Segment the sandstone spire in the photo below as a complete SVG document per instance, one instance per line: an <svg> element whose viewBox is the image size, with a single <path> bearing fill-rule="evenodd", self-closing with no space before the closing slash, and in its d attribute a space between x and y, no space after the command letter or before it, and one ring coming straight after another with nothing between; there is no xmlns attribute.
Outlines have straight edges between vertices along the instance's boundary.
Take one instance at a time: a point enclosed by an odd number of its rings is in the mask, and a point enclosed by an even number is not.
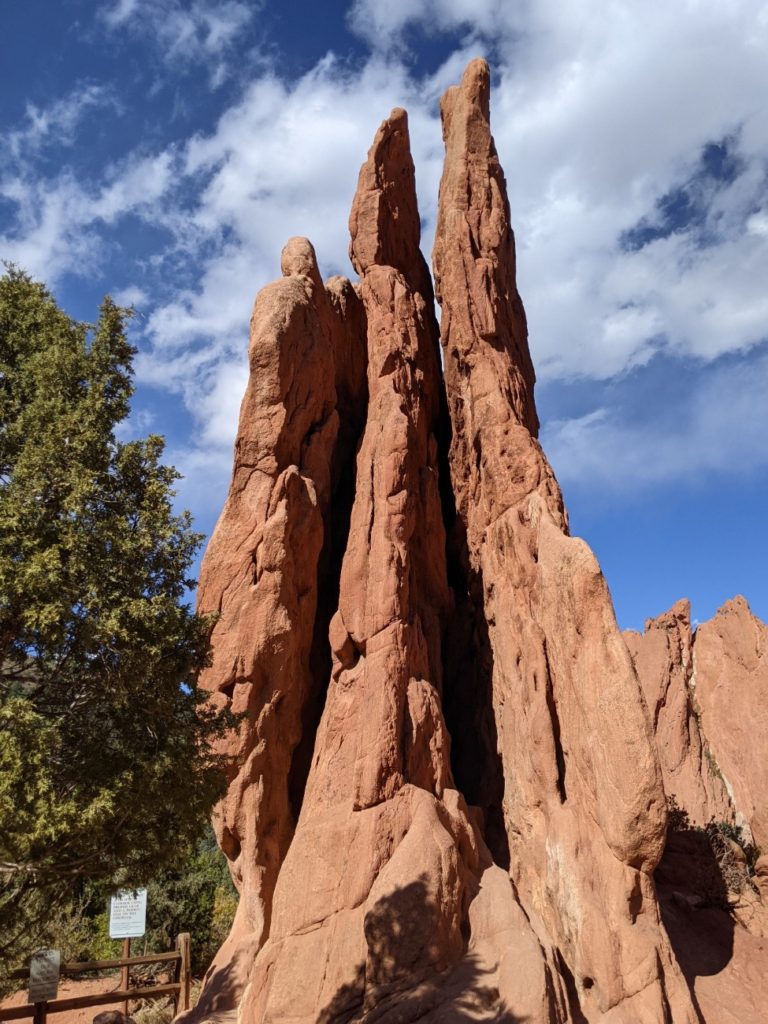
<svg viewBox="0 0 768 1024"><path fill-rule="evenodd" d="M742 738L760 713L723 716L735 680L752 701L765 676L765 629L736 601L693 639L686 605L623 640L598 563L585 543L570 536L562 495L540 445L525 315L516 287L514 246L505 182L489 127L489 67L477 59L442 100L445 157L434 252L435 291L443 309L438 331L429 271L420 250L420 227L406 113L396 108L381 125L361 170L350 216L350 257L361 281L321 278L310 242L292 238L282 253L283 278L258 294L251 325L250 382L242 405L231 490L202 565L199 608L215 614L212 663L201 680L216 702L247 713L224 748L232 757L229 787L214 822L241 896L234 930L210 971L194 1020L229 1011L242 1024L501 1021L505 1024L691 1024L699 1019L691 999L697 963L684 957L684 978L661 920L653 876L666 840L665 780L702 808L730 809L730 782L701 776L707 748L719 756L757 835L765 832L764 772ZM662 910L685 952L689 925L668 871Z"/></svg>
<svg viewBox="0 0 768 1024"><path fill-rule="evenodd" d="M337 411L336 362L342 366L339 392L347 406L354 405L354 391L365 396L363 336L353 337L364 321L358 298L347 283L335 281L327 295L320 278L313 248L306 239L294 238L284 247L281 263L284 276L259 292L251 320L249 384L242 403L229 496L204 556L198 595L198 611L218 615L212 634L214 657L200 681L217 702L244 716L236 734L222 748L232 758L228 792L213 817L217 838L228 859L241 898L231 938L218 956L200 1008L213 1010L235 1005L257 951L269 931L273 889L293 832L303 773L296 757L305 723L326 680L317 678L312 656L317 617L327 596L319 570L331 556L330 506L335 479L343 475L343 460L350 455L337 442L339 419Z"/></svg>
<svg viewBox="0 0 768 1024"><path fill-rule="evenodd" d="M276 885L270 937L255 962L241 1013L246 1021L344 1020L374 1012L378 1020L399 1020L417 991L426 1008L450 998L441 981L464 953L467 910L484 853L462 798L452 787L448 740L441 710L441 632L449 601L437 470L438 364L436 324L432 307L420 290L429 279L418 246L418 216L405 113L397 109L381 126L362 171L351 215L352 258L362 275L361 293L368 323L368 416L357 458L357 480L348 541L341 572L338 610L331 623L332 675L298 827Z"/></svg>
<svg viewBox="0 0 768 1024"><path fill-rule="evenodd" d="M441 304L446 386L453 429L450 469L458 516L466 534L467 558L487 625L492 698L504 784L503 815L509 842L510 870L524 906L543 920L575 1018L682 1022L696 1019L661 925L650 874L662 854L666 817L664 791L646 711L627 649L615 620L608 590L592 553L582 541L569 537L559 488L537 441L532 376L523 312L514 282L514 250L505 185L489 128L489 68L483 60L471 62L459 87L448 90L441 103L446 154L434 251L435 290Z"/></svg>

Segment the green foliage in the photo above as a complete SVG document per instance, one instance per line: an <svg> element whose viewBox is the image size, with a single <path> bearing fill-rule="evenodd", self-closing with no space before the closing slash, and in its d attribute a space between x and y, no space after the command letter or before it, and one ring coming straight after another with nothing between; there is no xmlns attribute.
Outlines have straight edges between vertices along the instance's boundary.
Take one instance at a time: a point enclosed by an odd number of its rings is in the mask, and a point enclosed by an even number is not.
<svg viewBox="0 0 768 1024"><path fill-rule="evenodd" d="M747 838L742 827L725 821L717 822L712 821L706 828L710 829L714 828L723 836L739 845L744 853L748 872L750 877L754 875L757 862L761 854L761 849Z"/></svg>
<svg viewBox="0 0 768 1024"><path fill-rule="evenodd" d="M143 938L132 940L132 955L172 950L178 933L189 932L191 937L192 971L195 977L202 977L231 929L238 903L238 896L232 882L225 857L219 849L209 824L203 838L171 867L154 876L147 885L147 930ZM121 956L122 941L109 939L108 899L109 887L85 881L78 899L59 911L51 922L48 939L52 946L61 950L63 959L79 961L113 959ZM164 973L163 965L146 965L135 970L148 984L151 979Z"/></svg>
<svg viewBox="0 0 768 1024"><path fill-rule="evenodd" d="M224 856L219 850L211 830L187 861L150 882L148 889L148 923L147 940L152 951L159 951L171 948L179 932L190 932L191 938L192 972L200 977L207 969L231 928L238 900Z"/></svg>
<svg viewBox="0 0 768 1024"><path fill-rule="evenodd" d="M0 963L10 966L46 938L57 909L70 907L85 881L107 886L142 885L173 865L197 838L223 783L222 765L211 744L232 723L207 705L194 680L206 657L210 624L194 615L183 601L190 585L189 570L200 542L187 512L177 516L171 507L177 471L162 464L163 438L119 442L115 430L130 410L133 350L125 335L127 312L105 298L94 330L69 319L42 285L12 267L0 279Z"/></svg>
<svg viewBox="0 0 768 1024"><path fill-rule="evenodd" d="M691 886L698 889L704 905L730 910L735 897L754 885L751 881L761 850L746 838L742 828L731 822L710 820L705 826L693 825L686 810L678 806L675 796L668 796L668 837L689 837L688 854L699 863L691 863L688 881Z"/></svg>

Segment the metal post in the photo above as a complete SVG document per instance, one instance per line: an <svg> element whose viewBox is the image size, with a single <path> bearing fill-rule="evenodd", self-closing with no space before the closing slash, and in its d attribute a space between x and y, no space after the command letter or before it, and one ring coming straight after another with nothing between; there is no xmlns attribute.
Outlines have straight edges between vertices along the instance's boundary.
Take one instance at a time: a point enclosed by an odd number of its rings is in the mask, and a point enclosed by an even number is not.
<svg viewBox="0 0 768 1024"><path fill-rule="evenodd" d="M125 964L121 969L121 989L128 991L130 980L129 969L129 965ZM122 960L130 958L130 948L131 942L130 938L123 938ZM127 998L124 1003L124 1014L128 1017L129 1009L129 1002Z"/></svg>
<svg viewBox="0 0 768 1024"><path fill-rule="evenodd" d="M47 1008L47 1002L39 1002L34 1004L33 1024L46 1024Z"/></svg>

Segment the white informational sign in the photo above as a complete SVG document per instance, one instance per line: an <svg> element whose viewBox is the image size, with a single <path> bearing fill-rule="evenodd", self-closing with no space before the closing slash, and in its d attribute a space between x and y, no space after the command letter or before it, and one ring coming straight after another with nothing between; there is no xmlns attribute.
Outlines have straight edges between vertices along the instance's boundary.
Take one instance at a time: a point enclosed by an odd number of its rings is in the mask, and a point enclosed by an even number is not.
<svg viewBox="0 0 768 1024"><path fill-rule="evenodd" d="M145 933L146 925L147 890L142 888L137 890L125 890L112 896L110 901L109 936L114 939L142 937Z"/></svg>
<svg viewBox="0 0 768 1024"><path fill-rule="evenodd" d="M53 1000L57 997L60 966L60 950L41 950L32 955L30 963L30 970L28 999L29 1003L38 1003Z"/></svg>

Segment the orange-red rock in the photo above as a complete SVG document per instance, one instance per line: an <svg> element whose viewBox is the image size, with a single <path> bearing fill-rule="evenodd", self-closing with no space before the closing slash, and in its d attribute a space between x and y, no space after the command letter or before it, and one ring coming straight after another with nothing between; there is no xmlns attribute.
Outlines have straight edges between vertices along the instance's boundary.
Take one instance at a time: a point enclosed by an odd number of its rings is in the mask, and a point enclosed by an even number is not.
<svg viewBox="0 0 768 1024"><path fill-rule="evenodd" d="M494 867L451 774L448 737L441 708L443 627L450 603L437 464L440 384L436 325L425 265L418 247L418 218L405 112L396 109L381 127L361 173L351 217L352 259L361 276L361 292L368 323L368 416L357 459L357 480L348 541L341 572L338 610L331 623L332 676L297 829L276 884L269 938L256 959L241 1010L244 1021L305 1021L351 1019L403 1020L457 1012L461 1005L482 1011L493 1004L500 963L483 948L490 932L513 931L509 948L527 970L512 983L527 1010L546 999L543 963L536 941L501 870ZM466 951L470 933L476 946Z"/></svg>
<svg viewBox="0 0 768 1024"><path fill-rule="evenodd" d="M764 754L768 730L768 627L753 615L744 597L735 597L692 633L689 601L680 601L657 619L647 621L643 635L629 630L625 635L651 712L667 793L687 813L693 825L702 825L710 821L733 822L762 848L768 847L768 760Z"/></svg>
<svg viewBox="0 0 768 1024"><path fill-rule="evenodd" d="M667 795L679 808L687 813L692 824L701 826L712 820L733 821L734 809L713 755L701 733L694 689L694 653L689 601L681 599L667 612L655 619L646 621L644 634L628 630L625 635L645 696L651 716Z"/></svg>
<svg viewBox="0 0 768 1024"><path fill-rule="evenodd" d="M539 444L525 316L515 282L515 257L505 182L489 128L489 67L475 60L441 103L446 151L433 268L443 318L438 332L430 274L419 248L420 228L406 114L397 108L381 126L360 173L350 218L351 256L360 284L334 277L323 285L310 243L293 238L283 251L283 278L260 292L252 319L249 386L241 409L232 486L201 570L199 610L216 613L212 662L201 680L216 701L248 713L225 747L233 759L227 795L216 812L216 829L242 897L235 926L207 979L195 1019L227 1012L243 1024L308 1024L319 1021L446 1022L489 1020L543 1024L695 1024L701 966L728 942L726 932L703 951L684 941L694 904L674 887L687 862L667 859L660 905L653 875L664 850L667 824L665 784L698 822L740 805L756 836L765 828L765 778L759 758L742 749L755 700L765 709L765 629L739 604L727 608L693 640L685 604L623 639L598 564L585 543L570 536L561 492ZM754 1021L759 948L737 939L752 958L745 1020ZM723 709L737 693L745 710L723 724ZM755 885L768 887L768 865L758 861ZM724 991L735 993L739 974L732 971Z"/></svg>
<svg viewBox="0 0 768 1024"><path fill-rule="evenodd" d="M755 617L743 597L736 597L724 605L713 618L697 627L694 649L694 679L695 693L701 716L701 727L714 756L714 760L735 805L737 823L745 825L762 851L768 851L768 655L768 626Z"/></svg>
<svg viewBox="0 0 768 1024"><path fill-rule="evenodd" d="M628 632L626 637L649 703L667 792L676 805L666 849L655 875L665 925L703 1021L720 1024L758 1024L764 1017L768 963L768 872L762 858L752 865L744 848L719 830L723 826L741 828L742 845L760 832L765 812L766 771L763 754L768 731L764 702L766 697L765 626L753 616L743 598L735 598L692 634L689 601L681 601L656 619L648 620L643 634Z"/></svg>
<svg viewBox="0 0 768 1024"><path fill-rule="evenodd" d="M312 656L323 581L318 570L331 557L330 498L345 452L338 446L337 376L342 407L348 412L365 390L364 337L355 333L365 321L358 299L350 284L332 280L327 293L319 276L314 251L306 239L292 238L284 249L281 262L284 276L258 293L251 321L249 385L242 403L229 496L204 557L198 595L199 612L218 615L212 634L213 659L200 680L217 704L226 704L244 719L223 750L233 758L229 788L213 819L218 840L228 858L240 899L233 935L217 957L202 1003L209 1010L235 1006L256 952L269 931L272 895L280 866L290 843L300 800L301 766L295 759L305 723L326 680L317 678Z"/></svg>
<svg viewBox="0 0 768 1024"><path fill-rule="evenodd" d="M502 808L509 849L510 871L525 909L543 921L542 943L552 950L575 1020L694 1021L694 1011L662 927L650 874L662 854L666 821L665 796L648 718L631 660L614 616L608 591L594 556L582 541L569 537L561 493L539 445L525 317L515 284L514 245L504 179L489 128L489 72L484 60L470 63L460 86L448 90L441 103L446 151L434 252L435 291L442 306L441 332L445 353L445 379L453 429L449 464L458 517L466 532L467 557L487 628L491 693L504 785Z"/></svg>

